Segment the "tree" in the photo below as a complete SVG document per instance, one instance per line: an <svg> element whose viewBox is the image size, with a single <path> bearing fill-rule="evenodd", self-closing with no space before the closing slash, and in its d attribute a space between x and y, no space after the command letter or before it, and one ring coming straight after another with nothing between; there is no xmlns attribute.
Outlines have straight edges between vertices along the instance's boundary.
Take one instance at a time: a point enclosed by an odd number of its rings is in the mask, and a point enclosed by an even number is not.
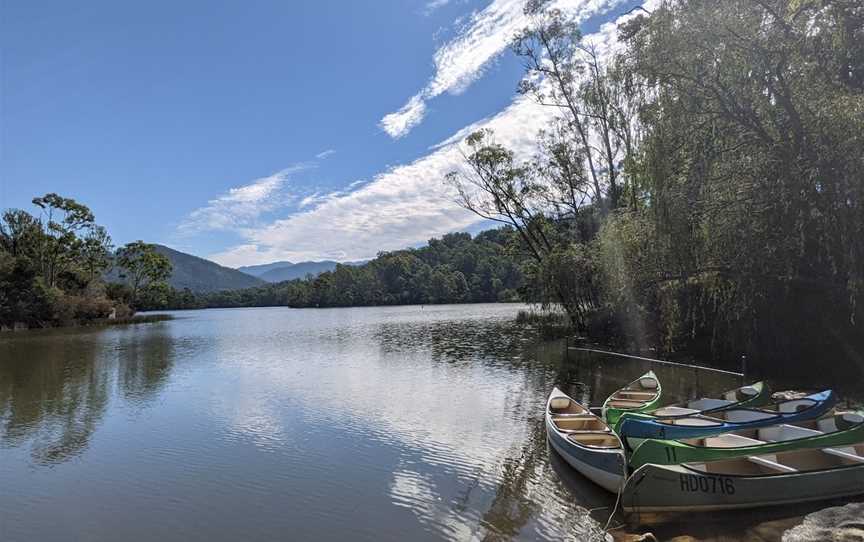
<svg viewBox="0 0 864 542"><path fill-rule="evenodd" d="M632 298L659 328L656 341L668 350L683 349L711 358L736 358L744 351L761 360L823 356L828 352L864 360L861 293L864 285L864 183L860 182L864 171L864 104L863 5L853 2L771 0L711 2L682 0L662 3L648 16L638 16L620 30L626 45L622 65L636 85L650 90L642 95L642 139L634 172L647 195L644 207L606 225L608 239L630 238L632 247L643 247L622 258L611 257L622 250L615 242L603 243L607 261L618 259L637 276L624 282L635 286Z"/></svg>
<svg viewBox="0 0 864 542"><path fill-rule="evenodd" d="M471 152L465 156L466 168L448 174L446 180L456 188L459 205L485 219L506 224L517 232L533 263L527 274L544 285L530 290L543 295L540 299L543 303L559 303L568 314L574 326L584 328L587 322L586 314L591 311L597 298L592 281L567 282L547 280L548 272L541 271L558 260L578 238L574 239L571 233L581 231L567 224L567 220L581 217L581 201L577 204L574 190L578 190L570 154L574 151L563 141L550 143L546 156L541 154L532 161L524 164L517 164L511 151L496 143L490 130L481 130L470 135L465 141ZM567 288L576 286L579 290L572 291Z"/></svg>
<svg viewBox="0 0 864 542"><path fill-rule="evenodd" d="M162 288L171 275L172 267L170 262L166 256L156 252L155 246L139 240L125 245L118 250L116 258L117 266L121 268L121 277L127 280L130 286L131 303L135 305L139 300L140 291L149 287Z"/></svg>
<svg viewBox="0 0 864 542"><path fill-rule="evenodd" d="M111 265L111 253L112 249L111 238L104 227L98 226L92 226L83 239L80 251L80 262L88 282L95 280Z"/></svg>
<svg viewBox="0 0 864 542"><path fill-rule="evenodd" d="M32 203L41 209L41 219L42 235L36 249L36 253L46 285L50 288L55 286L59 275L75 264L79 256L79 252L83 243L78 234L95 226L93 214L88 207L69 198L65 198L54 193L49 193L44 196L32 199Z"/></svg>
<svg viewBox="0 0 864 542"><path fill-rule="evenodd" d="M0 220L0 249L14 257L23 257L34 258L36 254L36 249L40 245L42 232L40 223L31 215L23 210L15 209L9 209L4 211Z"/></svg>
<svg viewBox="0 0 864 542"><path fill-rule="evenodd" d="M525 61L525 75L519 84L519 92L533 96L540 105L557 108L561 115L553 123L551 133L566 152L559 155L568 159L566 180L581 194L590 180L591 199L603 214L618 207L624 188L621 182L621 165L629 162L628 158L635 150L633 127L635 111L631 104L632 93L626 92L626 80L602 64L596 49L592 44L583 42L577 21L559 9L550 8L550 1L530 0L524 8L530 24L513 39L512 50Z"/></svg>
<svg viewBox="0 0 864 542"><path fill-rule="evenodd" d="M538 261L542 260L544 254L553 248L546 234L547 227L543 206L544 200L540 195L541 187L531 176L533 172L528 166L518 164L512 151L495 142L493 132L487 128L470 134L465 141L469 151L465 158L466 168L448 173L446 179L457 191L459 205L485 219L512 226L522 239L531 256Z"/></svg>

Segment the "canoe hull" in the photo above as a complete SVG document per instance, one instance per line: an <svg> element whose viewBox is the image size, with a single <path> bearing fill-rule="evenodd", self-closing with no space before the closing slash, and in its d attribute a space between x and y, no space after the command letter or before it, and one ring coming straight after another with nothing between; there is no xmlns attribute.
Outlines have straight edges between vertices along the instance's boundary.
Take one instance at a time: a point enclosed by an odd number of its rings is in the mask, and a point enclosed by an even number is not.
<svg viewBox="0 0 864 542"><path fill-rule="evenodd" d="M707 416L697 415L671 423L667 420L660 419L636 413L623 416L614 428L624 442L634 438L645 439L678 440L710 436L735 431L759 428L782 424L788 424L815 419L824 415L835 406L837 399L833 392L828 391L812 395L805 399L814 402L808 409L780 412L775 415L765 416L763 411L752 409L735 409L727 411L727 415L737 415L736 421L713 421ZM684 425L687 419L703 420L705 425ZM796 401L785 401L783 405L796 403Z"/></svg>
<svg viewBox="0 0 864 542"><path fill-rule="evenodd" d="M823 500L864 494L864 464L839 467L823 470L790 474L746 476L706 473L680 466L661 466L650 464L638 468L628 480L622 493L622 507L629 512L673 512L725 510L771 506Z"/></svg>
<svg viewBox="0 0 864 542"><path fill-rule="evenodd" d="M622 450L588 450L571 443L554 428L547 416L546 425L548 441L556 452L572 467L596 484L611 492L617 493L623 484L625 476L625 458Z"/></svg>

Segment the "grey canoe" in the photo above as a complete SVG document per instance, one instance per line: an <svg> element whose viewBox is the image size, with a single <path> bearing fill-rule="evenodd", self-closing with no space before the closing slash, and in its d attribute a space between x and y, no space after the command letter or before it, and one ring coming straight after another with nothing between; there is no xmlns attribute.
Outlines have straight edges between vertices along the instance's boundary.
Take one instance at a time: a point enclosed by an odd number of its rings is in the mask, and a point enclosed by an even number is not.
<svg viewBox="0 0 864 542"><path fill-rule="evenodd" d="M759 507L813 501L864 494L864 442L856 445L832 448L800 449L769 455L749 456L736 459L676 465L664 465L646 464L637 469L628 479L621 496L623 509L629 512L671 512L704 511Z"/></svg>
<svg viewBox="0 0 864 542"><path fill-rule="evenodd" d="M623 485L626 473L626 461L623 448L619 439L601 418L593 414L590 410L555 388L547 400L545 419L548 440L551 445L568 464L598 485L616 494Z"/></svg>

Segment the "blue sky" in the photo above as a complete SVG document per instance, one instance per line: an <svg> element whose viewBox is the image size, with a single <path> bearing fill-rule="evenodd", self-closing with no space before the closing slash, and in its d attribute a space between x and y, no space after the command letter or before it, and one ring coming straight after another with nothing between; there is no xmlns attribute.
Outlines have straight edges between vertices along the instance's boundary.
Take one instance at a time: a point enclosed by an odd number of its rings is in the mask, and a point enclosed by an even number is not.
<svg viewBox="0 0 864 542"><path fill-rule="evenodd" d="M448 231L478 229L476 218L457 207L441 179L459 164L458 142L472 127L493 126L500 140L525 154L549 113L515 94L522 66L505 47L512 33L525 25L520 0L430 0L182 2L31 2L20 0L1 4L2 85L0 99L0 207L30 208L30 198L52 191L88 204L119 245L136 239L161 243L232 266L287 260L368 258L380 251L416 245ZM625 0L555 0L583 24L583 33L601 42L614 33L601 26L633 5Z"/></svg>

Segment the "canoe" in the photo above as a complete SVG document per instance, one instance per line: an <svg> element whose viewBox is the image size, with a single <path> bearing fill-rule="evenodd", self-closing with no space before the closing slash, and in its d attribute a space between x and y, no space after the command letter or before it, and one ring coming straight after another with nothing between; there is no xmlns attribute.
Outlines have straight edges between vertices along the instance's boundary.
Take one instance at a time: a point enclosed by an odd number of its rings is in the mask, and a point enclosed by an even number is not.
<svg viewBox="0 0 864 542"><path fill-rule="evenodd" d="M822 392L795 399L776 401L769 405L759 408L737 408L715 412L709 415L697 414L683 417L663 418L655 418L639 414L628 414L622 417L615 430L622 439L627 439L630 446L635 449L634 439L659 439L678 440L702 437L781 424L792 424L821 417L833 409L837 401L837 397L831 389Z"/></svg>
<svg viewBox="0 0 864 542"><path fill-rule="evenodd" d="M622 414L626 412L643 413L649 412L659 407L662 394L662 386L653 371L649 371L626 386L620 389L608 397L602 406L603 419L613 428Z"/></svg>
<svg viewBox="0 0 864 542"><path fill-rule="evenodd" d="M717 461L684 463L677 465L646 464L636 469L627 481L621 495L622 507L629 512L675 512L708 511L782 505L854 496L864 494L864 441L852 445L811 449L803 449Z"/></svg>
<svg viewBox="0 0 864 542"><path fill-rule="evenodd" d="M682 417L697 414L709 414L713 412L735 408L752 407L761 406L771 401L771 395L769 389L764 382L760 381L725 392L719 397L704 397L677 404L660 407L647 414L654 418L675 417Z"/></svg>
<svg viewBox="0 0 864 542"><path fill-rule="evenodd" d="M629 465L633 470L647 463L666 465L683 463L702 462L779 453L797 449L835 447L843 447L864 441L864 414L856 412L844 412L827 416L821 419L802 422L794 425L784 424L680 441L651 439L643 441L630 456Z"/></svg>
<svg viewBox="0 0 864 542"><path fill-rule="evenodd" d="M598 485L616 494L622 486L626 475L626 460L621 442L608 425L599 417L555 387L547 400L545 418L547 437L551 445L568 464Z"/></svg>

